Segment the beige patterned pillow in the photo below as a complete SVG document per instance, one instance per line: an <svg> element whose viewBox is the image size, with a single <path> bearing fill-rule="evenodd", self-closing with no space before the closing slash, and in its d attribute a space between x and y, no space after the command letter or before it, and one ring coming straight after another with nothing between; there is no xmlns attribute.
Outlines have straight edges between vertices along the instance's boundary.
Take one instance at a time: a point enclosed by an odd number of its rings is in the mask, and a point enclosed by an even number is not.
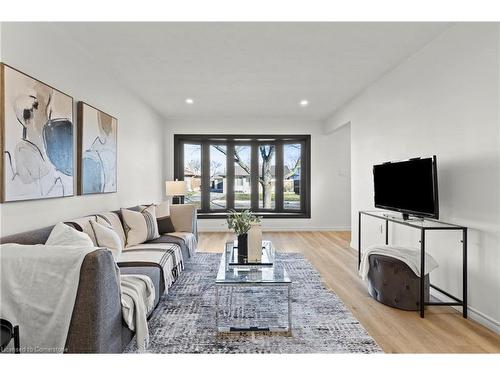
<svg viewBox="0 0 500 375"><path fill-rule="evenodd" d="M124 247L126 242L126 237L121 219L120 218L117 213L111 212L104 212L96 215L96 221L101 224L107 224L111 226L120 238L122 243L122 247Z"/></svg>
<svg viewBox="0 0 500 375"><path fill-rule="evenodd" d="M150 205L139 212L121 208L121 211L126 230L126 247L132 246L146 242L155 239L159 237L155 206L154 205Z"/></svg>
<svg viewBox="0 0 500 375"><path fill-rule="evenodd" d="M90 220L97 218L94 216L89 216L91 215L83 217L70 220L77 224L81 227L83 232L87 234L90 238L95 246L97 246L97 242L93 231L90 222Z"/></svg>

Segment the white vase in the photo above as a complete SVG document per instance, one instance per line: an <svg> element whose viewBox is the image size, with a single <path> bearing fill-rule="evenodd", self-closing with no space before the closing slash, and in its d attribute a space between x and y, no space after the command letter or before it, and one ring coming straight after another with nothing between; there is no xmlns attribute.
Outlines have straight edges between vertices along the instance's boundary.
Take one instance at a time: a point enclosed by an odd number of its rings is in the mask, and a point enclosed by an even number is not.
<svg viewBox="0 0 500 375"><path fill-rule="evenodd" d="M251 224L251 228L248 232L248 262L253 263L260 263L262 255L262 229L260 223Z"/></svg>

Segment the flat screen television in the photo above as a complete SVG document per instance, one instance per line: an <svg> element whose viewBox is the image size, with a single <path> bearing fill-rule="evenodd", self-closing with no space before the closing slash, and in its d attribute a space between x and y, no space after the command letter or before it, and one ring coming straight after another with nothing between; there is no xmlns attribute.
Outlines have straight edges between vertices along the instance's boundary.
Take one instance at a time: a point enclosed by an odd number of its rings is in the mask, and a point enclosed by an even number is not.
<svg viewBox="0 0 500 375"><path fill-rule="evenodd" d="M438 219L439 215L437 169L436 156L426 158L415 158L403 161L389 162L373 166L374 184L374 195L375 207L385 209L401 212L404 219L408 219L410 215L418 217L426 217Z"/></svg>

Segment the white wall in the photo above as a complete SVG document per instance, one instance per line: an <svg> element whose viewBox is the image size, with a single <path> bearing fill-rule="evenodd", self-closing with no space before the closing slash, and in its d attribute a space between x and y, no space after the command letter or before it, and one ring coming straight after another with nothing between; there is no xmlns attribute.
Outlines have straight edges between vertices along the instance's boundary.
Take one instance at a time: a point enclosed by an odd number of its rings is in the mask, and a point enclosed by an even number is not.
<svg viewBox="0 0 500 375"><path fill-rule="evenodd" d="M450 28L420 51L375 83L334 115L325 127L327 131L350 121L351 127L352 199L353 247L357 247L357 210L373 208L372 166L379 162L437 154L441 219L469 226L469 303L474 317L493 328L500 330L500 217L499 54L499 30L497 24L459 24ZM441 265L432 281L461 296L461 247L459 235L433 233L428 235L428 247ZM363 246L384 240L378 225L371 220L367 220ZM400 243L418 245L418 233L393 228L391 240Z"/></svg>
<svg viewBox="0 0 500 375"><path fill-rule="evenodd" d="M25 202L1 203L1 236L48 225L59 221L97 212L145 202L159 201L162 196L163 178L162 141L162 122L156 113L121 86L104 71L106 62L100 60L98 56L89 56L71 40L57 26L49 24L19 24L3 23L2 28L1 39L1 53L2 61L57 88L73 97L75 102L74 121L76 125L76 102L82 100L115 116L118 120L118 193L114 194L83 196Z"/></svg>
<svg viewBox="0 0 500 375"><path fill-rule="evenodd" d="M214 119L189 119L179 120L173 119L167 120L165 135L166 154L165 177L169 179L173 178L173 134L311 134L311 219L265 219L263 223L264 229L275 230L345 230L350 228L350 130L346 128L329 135L323 134L321 123L290 119L258 118ZM225 220L220 219L203 219L199 221L200 231L217 231L226 230Z"/></svg>

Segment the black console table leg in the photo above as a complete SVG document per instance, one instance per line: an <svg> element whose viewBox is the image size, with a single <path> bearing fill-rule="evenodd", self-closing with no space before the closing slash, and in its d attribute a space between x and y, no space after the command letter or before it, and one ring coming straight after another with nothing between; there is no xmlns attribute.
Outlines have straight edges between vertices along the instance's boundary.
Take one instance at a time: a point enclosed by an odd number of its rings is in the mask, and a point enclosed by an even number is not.
<svg viewBox="0 0 500 375"><path fill-rule="evenodd" d="M20 354L20 347L19 330L19 326L17 325L13 328L14 332L14 346L15 352L16 354Z"/></svg>
<svg viewBox="0 0 500 375"><path fill-rule="evenodd" d="M420 246L421 256L420 279L420 317L424 319L425 309L425 230L421 228L421 238L420 242L421 242Z"/></svg>
<svg viewBox="0 0 500 375"><path fill-rule="evenodd" d="M468 311L468 305L467 296L468 292L467 285L467 229L463 229L462 237L463 253L463 299L462 297L463 305L463 317L467 319Z"/></svg>
<svg viewBox="0 0 500 375"><path fill-rule="evenodd" d="M385 220L385 244L388 245L389 243L389 234L388 232L389 228L389 224L388 220Z"/></svg>
<svg viewBox="0 0 500 375"><path fill-rule="evenodd" d="M361 214L362 216L361 212L358 212L358 270L360 269L361 257Z"/></svg>

